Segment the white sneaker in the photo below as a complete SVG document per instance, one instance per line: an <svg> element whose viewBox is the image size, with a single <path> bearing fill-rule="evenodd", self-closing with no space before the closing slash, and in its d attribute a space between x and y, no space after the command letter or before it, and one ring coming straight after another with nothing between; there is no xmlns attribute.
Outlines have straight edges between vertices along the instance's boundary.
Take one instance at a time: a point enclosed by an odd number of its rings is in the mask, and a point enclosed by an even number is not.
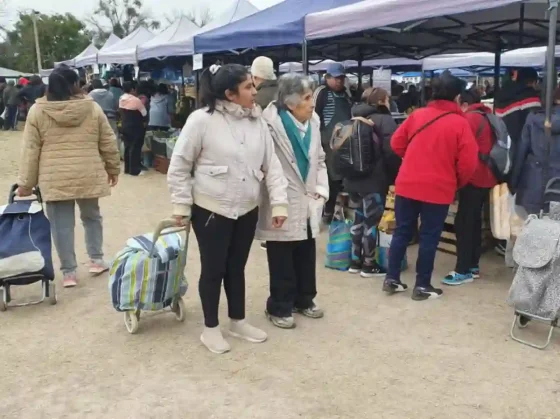
<svg viewBox="0 0 560 419"><path fill-rule="evenodd" d="M268 336L265 332L251 325L244 320L230 320L230 324L228 332L231 336L245 340L252 343L261 343L267 340Z"/></svg>
<svg viewBox="0 0 560 419"><path fill-rule="evenodd" d="M201 335L200 339L203 344L213 353L218 354L222 354L230 351L232 349L228 343L223 337L221 330L219 326L212 328L206 327Z"/></svg>
<svg viewBox="0 0 560 419"><path fill-rule="evenodd" d="M266 310L266 315L273 325L279 328L286 329L292 329L296 327L296 324L294 319L292 316L288 317L280 317L274 316L270 314Z"/></svg>

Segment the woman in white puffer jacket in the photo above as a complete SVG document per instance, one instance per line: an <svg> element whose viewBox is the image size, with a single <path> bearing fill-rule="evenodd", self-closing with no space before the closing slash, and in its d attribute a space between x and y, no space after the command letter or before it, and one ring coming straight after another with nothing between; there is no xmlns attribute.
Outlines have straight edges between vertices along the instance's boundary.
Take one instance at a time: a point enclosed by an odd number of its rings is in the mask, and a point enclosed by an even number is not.
<svg viewBox="0 0 560 419"><path fill-rule="evenodd" d="M274 145L267 125L261 118L260 108L255 106L254 98L256 94L249 72L242 65L230 64L222 67L214 66L204 72L201 78L201 100L204 108L196 111L189 118L175 147L168 173L168 180L173 206L173 214L179 226L190 220L199 245L201 264L199 290L206 326L200 339L211 352L222 353L231 350L219 329L218 310L222 279L228 301L228 312L230 320L229 334L256 343L267 340L267 334L245 322L245 267L255 233L262 184L266 185L271 206L273 227L281 228L288 215L287 206L287 183L274 149Z"/></svg>

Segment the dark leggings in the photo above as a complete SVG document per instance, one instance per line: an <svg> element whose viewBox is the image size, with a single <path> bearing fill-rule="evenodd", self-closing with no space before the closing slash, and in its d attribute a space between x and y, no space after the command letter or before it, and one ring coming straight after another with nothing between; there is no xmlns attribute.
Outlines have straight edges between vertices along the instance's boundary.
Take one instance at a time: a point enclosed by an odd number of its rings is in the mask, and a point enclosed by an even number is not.
<svg viewBox="0 0 560 419"><path fill-rule="evenodd" d="M192 209L192 227L195 233L199 246L201 265L201 272L199 284L199 293L204 314L205 326L211 328L219 326L218 311L222 281L228 302L228 313L230 319L241 320L245 319L245 268L254 236L258 217L258 207L235 220L218 215L198 206L194 205Z"/></svg>

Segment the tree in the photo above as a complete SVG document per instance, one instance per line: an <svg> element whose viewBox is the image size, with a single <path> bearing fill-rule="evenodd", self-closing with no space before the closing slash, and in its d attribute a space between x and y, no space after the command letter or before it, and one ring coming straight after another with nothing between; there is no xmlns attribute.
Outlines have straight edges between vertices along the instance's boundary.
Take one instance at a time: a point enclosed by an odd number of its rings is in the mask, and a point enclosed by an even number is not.
<svg viewBox="0 0 560 419"><path fill-rule="evenodd" d="M159 21L152 19L149 13L143 9L143 0L98 0L98 4L92 15L87 20L88 23L94 26L99 39L103 41L112 33L122 38L128 35L139 27L144 26L153 29L159 29L160 25Z"/></svg>
<svg viewBox="0 0 560 419"><path fill-rule="evenodd" d="M186 13L176 9L173 11L171 15L166 16L166 19L169 24L171 24L182 17L184 17L192 22L196 25L201 28L205 26L213 20L213 15L209 8L205 7L198 10L192 10Z"/></svg>
<svg viewBox="0 0 560 419"><path fill-rule="evenodd" d="M91 35L86 29L85 25L72 14L57 14L50 16L40 14L37 18L37 25L43 68L53 68L54 62L73 58L87 47L90 42ZM15 25L13 30L7 32L7 41L1 46L0 65L25 71L37 71L35 44L32 15L28 13L19 13L19 20Z"/></svg>

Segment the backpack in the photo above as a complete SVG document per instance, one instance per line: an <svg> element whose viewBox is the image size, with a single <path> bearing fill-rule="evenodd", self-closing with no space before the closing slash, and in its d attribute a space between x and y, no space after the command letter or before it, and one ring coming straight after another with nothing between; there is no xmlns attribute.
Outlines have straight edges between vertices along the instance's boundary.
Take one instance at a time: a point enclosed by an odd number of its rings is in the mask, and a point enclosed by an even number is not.
<svg viewBox="0 0 560 419"><path fill-rule="evenodd" d="M330 143L330 147L333 152L333 167L336 173L346 178L356 178L365 177L373 172L375 161L375 146L380 143L379 138L373 128L375 124L371 120L361 117L355 117L350 120L339 123L334 128Z"/></svg>
<svg viewBox="0 0 560 419"><path fill-rule="evenodd" d="M489 114L478 111L474 111L484 117L477 132L475 137L479 138L484 128L486 120L489 124L493 135L494 143L489 154L479 153L479 159L488 166L498 182L502 183L506 181L512 169L513 156L512 141L507 129L505 122L499 117L494 114Z"/></svg>

